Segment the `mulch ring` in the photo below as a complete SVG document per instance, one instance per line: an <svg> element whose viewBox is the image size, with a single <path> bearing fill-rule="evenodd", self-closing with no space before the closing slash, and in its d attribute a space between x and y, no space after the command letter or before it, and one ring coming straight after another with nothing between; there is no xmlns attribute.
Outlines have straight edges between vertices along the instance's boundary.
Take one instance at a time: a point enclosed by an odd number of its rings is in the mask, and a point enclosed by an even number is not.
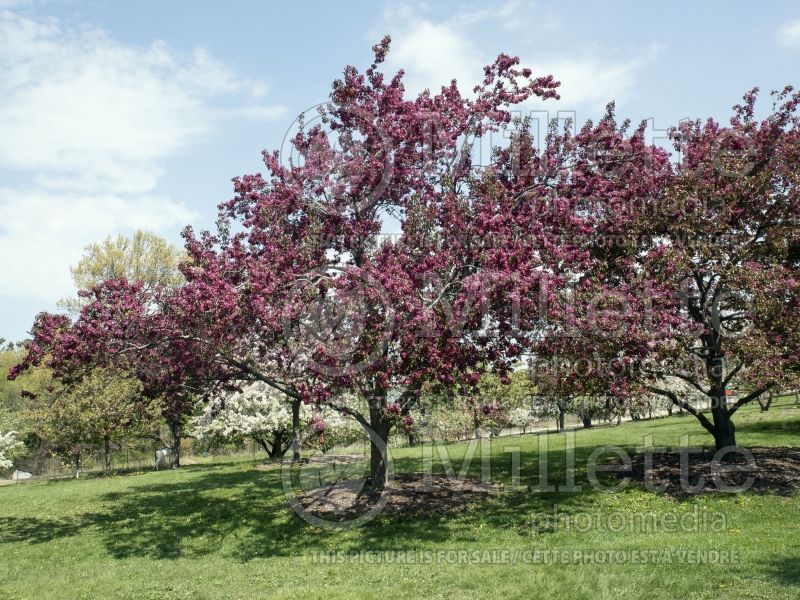
<svg viewBox="0 0 800 600"><path fill-rule="evenodd" d="M387 498L367 487L365 479L352 479L332 483L299 495L297 499L306 511L325 519L349 518L355 515L364 514L381 502L385 502L380 514L414 516L429 515L433 513L446 513L461 509L473 503L482 501L499 492L499 488L490 484L482 484L478 481L465 478L430 475L425 478L422 474L405 473L396 475L387 486Z"/></svg>
<svg viewBox="0 0 800 600"><path fill-rule="evenodd" d="M750 465L741 453L732 453L727 456L733 459L730 463L713 463L714 451L689 452L686 459L688 476L681 482L681 452L653 453L651 480L655 486L666 485L664 492L671 496L681 496L730 492L751 490L762 493L774 493L785 496L789 496L800 490L800 448L778 447L747 447L754 459L754 465ZM645 484L645 456L638 453L632 456L632 470L618 473L619 477L629 477L637 483ZM690 489L699 486L700 476L705 480L702 489ZM725 489L725 486L739 487L739 490ZM748 485L747 479L752 477L753 481Z"/></svg>

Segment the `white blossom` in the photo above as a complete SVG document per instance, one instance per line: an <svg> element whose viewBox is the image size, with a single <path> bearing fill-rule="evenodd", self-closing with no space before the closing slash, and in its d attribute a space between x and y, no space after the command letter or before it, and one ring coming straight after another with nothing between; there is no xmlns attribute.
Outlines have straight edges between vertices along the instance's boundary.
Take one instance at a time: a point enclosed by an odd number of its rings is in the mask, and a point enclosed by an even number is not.
<svg viewBox="0 0 800 600"><path fill-rule="evenodd" d="M271 388L262 382L254 382L246 386L242 391L219 397L208 402L199 416L193 422L195 434L198 438L210 438L217 437L229 439L242 436L268 436L277 431L291 428L291 408L287 397Z"/></svg>
<svg viewBox="0 0 800 600"><path fill-rule="evenodd" d="M510 423L514 426L525 430L537 421L537 419L530 408L519 407L513 409L510 414Z"/></svg>
<svg viewBox="0 0 800 600"><path fill-rule="evenodd" d="M5 434L0 433L0 468L10 468L13 464L7 455L22 443L16 440L16 431L11 431Z"/></svg>
<svg viewBox="0 0 800 600"><path fill-rule="evenodd" d="M253 382L244 386L241 392L236 392L213 399L204 406L201 414L194 419L193 423L195 436L201 439L221 438L229 440L248 436L257 439L268 439L281 430L291 431L292 423L291 406L289 398L262 382ZM315 415L324 422L324 435L330 440L345 443L361 435L363 429L353 418L342 415L331 408L302 404L300 408L300 424L307 427Z"/></svg>

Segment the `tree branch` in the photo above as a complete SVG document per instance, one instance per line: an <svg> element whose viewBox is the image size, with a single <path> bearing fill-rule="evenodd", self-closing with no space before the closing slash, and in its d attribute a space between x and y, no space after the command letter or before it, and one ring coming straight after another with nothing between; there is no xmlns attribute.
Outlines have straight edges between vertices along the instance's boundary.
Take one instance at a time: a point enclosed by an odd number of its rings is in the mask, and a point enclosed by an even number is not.
<svg viewBox="0 0 800 600"><path fill-rule="evenodd" d="M760 395L776 386L776 382L772 382L762 387L742 398L733 405L728 411L728 415L731 416L740 408L746 404L754 400L760 396Z"/></svg>
<svg viewBox="0 0 800 600"><path fill-rule="evenodd" d="M707 431L713 435L715 435L715 427L704 414L686 402L679 399L674 392L653 386L646 386L646 389L652 392L669 398L674 404L690 413L698 419L701 424Z"/></svg>
<svg viewBox="0 0 800 600"><path fill-rule="evenodd" d="M744 365L744 361L742 361L727 375L723 381L723 387L725 387L739 371Z"/></svg>

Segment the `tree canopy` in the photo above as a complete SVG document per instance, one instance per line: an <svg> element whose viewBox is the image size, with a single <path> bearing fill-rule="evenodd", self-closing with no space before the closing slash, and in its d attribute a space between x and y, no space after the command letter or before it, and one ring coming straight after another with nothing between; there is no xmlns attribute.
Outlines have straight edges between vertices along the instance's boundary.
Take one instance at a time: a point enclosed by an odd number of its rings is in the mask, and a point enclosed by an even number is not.
<svg viewBox="0 0 800 600"><path fill-rule="evenodd" d="M776 106L764 120L755 119L756 91L747 94L726 127L713 120L685 122L671 132L677 155L645 142L645 127L617 121L611 104L605 117L574 132L553 122L542 144L536 143L528 120L512 120L512 106L557 97L553 76L536 77L515 58L501 53L468 97L455 84L408 98L401 71L389 77L379 70L389 49L388 37L374 48L374 61L363 73L350 66L334 84L320 124L301 128L292 139L296 160L265 151L266 175L250 174L234 179L234 198L221 204L216 231L184 230L188 260L179 264L184 281L135 279L127 272L98 270L75 322L63 315L39 314L25 356L10 376L43 362L64 382L76 382L98 367L124 370L137 376L145 398L163 398L167 419L178 426L197 401L257 380L294 402L326 407L359 422L371 436L371 484L380 489L386 481L386 443L390 430L408 416L424 389L469 393L489 372L505 385L522 357L549 366L539 391L559 398L602 397L608 407L654 392L697 417L721 447L735 444L732 414L763 392L798 377L800 237L798 94L789 88L776 95ZM493 147L488 165L473 164L478 143L502 127L512 130L511 142ZM710 419L669 383L677 378L712 400ZM395 234L384 231L389 215L399 226ZM342 402L347 395L359 396L363 405Z"/></svg>

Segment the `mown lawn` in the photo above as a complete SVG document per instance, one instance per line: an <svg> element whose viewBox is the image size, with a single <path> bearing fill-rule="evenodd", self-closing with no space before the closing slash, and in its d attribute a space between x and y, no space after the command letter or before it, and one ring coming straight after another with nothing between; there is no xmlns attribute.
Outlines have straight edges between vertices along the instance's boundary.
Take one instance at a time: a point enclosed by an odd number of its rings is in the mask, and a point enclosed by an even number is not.
<svg viewBox="0 0 800 600"><path fill-rule="evenodd" d="M258 461L244 460L189 466L180 470L79 481L36 482L0 488L0 598L341 598L800 598L800 496L750 492L734 495L712 494L676 499L633 486L620 493L596 492L586 485L585 463L594 448L607 443L631 449L652 433L654 444L676 446L686 434L691 445L708 445L711 441L693 417L673 417L575 433L575 481L585 487L581 493L508 492L450 515L380 517L360 529L331 531L311 526L286 508L280 470L256 470ZM626 527L622 532L601 528L533 531L532 514L551 513L555 504L561 514L584 512L592 515L661 513L724 515L724 527L695 526L679 532ZM738 439L741 446L800 446L800 407L790 398L775 401L767 414L751 406L737 413ZM528 564L531 549L657 551L674 551L674 561L652 564ZM538 481L538 436L503 437L492 444L491 480L510 486L513 448L519 448L523 486ZM677 553L689 550L736 551L736 564L684 564ZM419 564L376 564L381 552L400 550L440 552L439 559ZM565 435L548 436L551 484L565 481ZM418 471L423 467L420 448L393 451L395 471ZM360 561L327 564L313 558L321 551L375 552ZM482 551L490 560L461 564L452 558L460 551ZM446 447L457 472L467 444ZM480 474L480 458L476 456L468 472ZM434 452L434 469L443 468Z"/></svg>

